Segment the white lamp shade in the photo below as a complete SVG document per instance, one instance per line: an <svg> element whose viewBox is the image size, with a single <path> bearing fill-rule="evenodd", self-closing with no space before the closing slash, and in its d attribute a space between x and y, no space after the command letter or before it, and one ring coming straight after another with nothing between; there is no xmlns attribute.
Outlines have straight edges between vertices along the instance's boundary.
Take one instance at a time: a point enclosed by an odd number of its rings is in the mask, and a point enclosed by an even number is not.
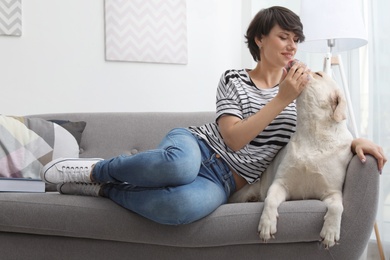
<svg viewBox="0 0 390 260"><path fill-rule="evenodd" d="M346 51L360 47L367 44L367 34L363 19L363 15L361 10L360 1L352 0L301 0L301 7L300 16L303 26L303 31L306 37L305 41L299 45L299 50L310 52L326 53L331 51L328 45L328 40L335 40L335 45L332 49L332 52L339 52Z"/></svg>

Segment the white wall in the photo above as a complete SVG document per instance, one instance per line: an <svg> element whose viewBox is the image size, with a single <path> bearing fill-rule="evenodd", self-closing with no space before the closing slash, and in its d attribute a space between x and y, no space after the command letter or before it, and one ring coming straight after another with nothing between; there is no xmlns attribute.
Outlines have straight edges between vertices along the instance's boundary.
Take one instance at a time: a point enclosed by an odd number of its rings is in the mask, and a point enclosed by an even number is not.
<svg viewBox="0 0 390 260"><path fill-rule="evenodd" d="M104 56L104 0L35 0L22 2L23 37L14 37L0 36L0 84L2 92L0 96L0 114L17 115L57 112L168 111L209 111L215 109L215 92L220 75L227 69L244 67L248 60L247 50L242 46L244 41L242 21L248 21L247 17L242 17L242 7L246 1L226 0L187 0L188 65L180 65L121 62L106 62Z"/></svg>

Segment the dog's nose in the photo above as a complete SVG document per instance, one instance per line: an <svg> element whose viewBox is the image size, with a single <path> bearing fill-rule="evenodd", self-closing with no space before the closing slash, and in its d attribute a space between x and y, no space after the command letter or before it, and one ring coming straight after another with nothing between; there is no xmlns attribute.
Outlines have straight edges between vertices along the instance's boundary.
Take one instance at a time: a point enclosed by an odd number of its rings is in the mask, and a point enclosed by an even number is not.
<svg viewBox="0 0 390 260"><path fill-rule="evenodd" d="M287 65L286 64L285 68L287 71L288 73L289 71L294 64L300 61L296 59L289 61Z"/></svg>

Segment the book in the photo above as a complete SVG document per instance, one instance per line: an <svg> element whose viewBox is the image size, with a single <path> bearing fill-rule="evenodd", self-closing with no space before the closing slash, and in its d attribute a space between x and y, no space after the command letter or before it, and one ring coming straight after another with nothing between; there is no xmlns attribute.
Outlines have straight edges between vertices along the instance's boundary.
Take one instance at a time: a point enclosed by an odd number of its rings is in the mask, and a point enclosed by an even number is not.
<svg viewBox="0 0 390 260"><path fill-rule="evenodd" d="M23 178L0 178L0 192L45 192L45 182L39 179Z"/></svg>

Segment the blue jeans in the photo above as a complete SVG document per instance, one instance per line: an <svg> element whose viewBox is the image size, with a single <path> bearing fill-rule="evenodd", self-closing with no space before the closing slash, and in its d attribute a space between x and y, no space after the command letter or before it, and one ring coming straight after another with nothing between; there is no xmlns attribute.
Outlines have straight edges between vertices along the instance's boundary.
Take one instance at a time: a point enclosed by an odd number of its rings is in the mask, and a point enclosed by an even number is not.
<svg viewBox="0 0 390 260"><path fill-rule="evenodd" d="M104 196L109 198L118 204L126 208L158 223L174 225L190 223L205 217L227 201L229 196L235 191L235 182L229 167L205 142L185 128L176 128L169 132L156 149L143 152L130 156L119 156L111 159L98 162L94 167L92 175L95 182L103 183L102 189Z"/></svg>

